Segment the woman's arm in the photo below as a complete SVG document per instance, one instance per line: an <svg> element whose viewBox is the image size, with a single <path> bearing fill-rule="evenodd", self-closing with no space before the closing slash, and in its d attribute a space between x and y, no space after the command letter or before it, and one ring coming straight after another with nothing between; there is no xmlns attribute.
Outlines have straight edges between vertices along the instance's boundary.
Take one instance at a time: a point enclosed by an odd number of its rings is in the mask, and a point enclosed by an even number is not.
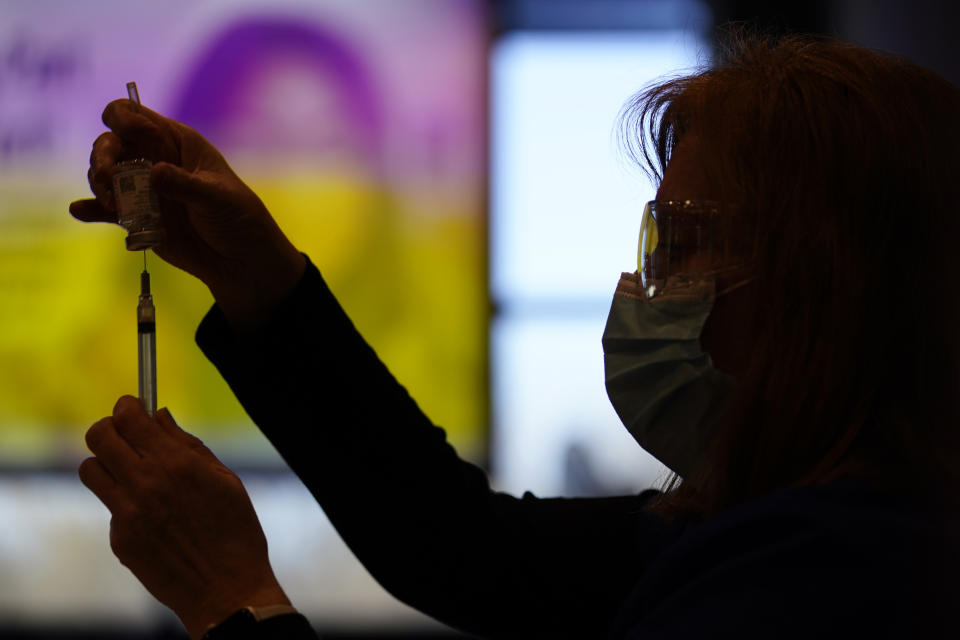
<svg viewBox="0 0 960 640"><path fill-rule="evenodd" d="M446 623L472 633L500 637L600 637L652 552L660 547L666 533L662 522L640 511L646 495L595 499L539 499L527 493L521 499L491 490L485 472L459 458L441 429L431 423L357 332L311 263L294 291L257 330L238 337L220 310L214 306L198 330L198 343L226 379L247 411L319 502L348 545L378 581L398 598Z"/></svg>

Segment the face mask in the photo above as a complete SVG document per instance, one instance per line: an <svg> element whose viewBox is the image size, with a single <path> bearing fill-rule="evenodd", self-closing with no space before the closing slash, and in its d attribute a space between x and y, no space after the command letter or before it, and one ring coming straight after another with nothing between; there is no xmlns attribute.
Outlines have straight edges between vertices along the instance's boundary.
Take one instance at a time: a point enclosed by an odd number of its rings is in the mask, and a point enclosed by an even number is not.
<svg viewBox="0 0 960 640"><path fill-rule="evenodd" d="M692 284L678 280L668 281L662 292L650 301L646 299L637 274L623 273L616 289L603 337L606 389L614 408L628 430L642 447L680 476L686 477L709 444L713 431L731 393L733 383L731 378L713 368L710 357L700 349L700 335L715 300L715 282L708 280Z"/></svg>

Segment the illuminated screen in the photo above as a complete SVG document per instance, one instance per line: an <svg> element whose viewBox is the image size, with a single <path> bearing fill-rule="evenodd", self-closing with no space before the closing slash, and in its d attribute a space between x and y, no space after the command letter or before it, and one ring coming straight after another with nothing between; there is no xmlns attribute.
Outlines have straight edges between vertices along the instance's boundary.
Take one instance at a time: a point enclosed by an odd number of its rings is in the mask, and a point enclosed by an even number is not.
<svg viewBox="0 0 960 640"><path fill-rule="evenodd" d="M121 393L136 394L135 306L142 255L125 251L123 230L111 225L82 225L67 215L68 201L89 195L85 176L91 143L103 129L99 115L108 101L125 96L125 82L136 80L144 105L191 125L210 139L261 197L295 245L310 256L365 337L464 456L481 456L484 448L486 296L483 229L485 32L480 3L442 0L298 2L165 0L157 3L35 0L0 4L0 466L72 465L84 455L82 432L109 411ZM223 381L194 344L194 331L213 300L202 283L149 257L157 315L159 405L168 406L183 427L201 435L227 462L271 460L269 449Z"/></svg>
<svg viewBox="0 0 960 640"><path fill-rule="evenodd" d="M528 490L542 496L604 495L637 492L665 478L666 468L638 446L616 414L605 393L601 338L615 287L622 271L635 271L639 228L644 205L656 192L639 168L626 160L614 134L619 111L633 94L656 79L690 69L710 53L700 33L680 25L676 29L546 32L516 31L500 39L491 51L491 291L499 311L491 328L491 363L494 436L491 460L499 488L516 493Z"/></svg>

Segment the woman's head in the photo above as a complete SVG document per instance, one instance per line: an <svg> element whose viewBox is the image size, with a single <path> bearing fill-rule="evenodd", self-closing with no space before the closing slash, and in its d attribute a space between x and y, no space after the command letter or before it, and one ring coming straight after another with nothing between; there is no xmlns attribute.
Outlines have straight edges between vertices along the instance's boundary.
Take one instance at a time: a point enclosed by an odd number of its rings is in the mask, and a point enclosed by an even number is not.
<svg viewBox="0 0 960 640"><path fill-rule="evenodd" d="M771 38L733 29L710 69L646 89L627 108L622 125L631 153L670 191L670 199L682 199L685 175L693 175L690 197L734 204L757 236L751 289L717 307L715 330L705 326L704 347L715 352L735 344L740 392L719 430L717 440L693 478L703 511L711 511L779 486L828 480L859 459L877 471L881 460L896 461L905 476L947 467L936 456L957 451L960 366L959 313L953 286L960 269L958 202L960 197L956 151L960 146L960 91L932 72L903 60L848 44L812 37ZM676 151L679 180L670 165Z"/></svg>

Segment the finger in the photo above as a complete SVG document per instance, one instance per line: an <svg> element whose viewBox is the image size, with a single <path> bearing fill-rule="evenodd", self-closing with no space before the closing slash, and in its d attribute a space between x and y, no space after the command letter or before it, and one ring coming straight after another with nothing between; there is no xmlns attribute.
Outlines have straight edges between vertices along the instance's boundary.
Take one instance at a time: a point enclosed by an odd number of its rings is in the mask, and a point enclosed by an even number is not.
<svg viewBox="0 0 960 640"><path fill-rule="evenodd" d="M177 425L170 412L166 407L164 407L157 410L155 417L156 421L164 432L173 437L179 437L179 433L183 430Z"/></svg>
<svg viewBox="0 0 960 640"><path fill-rule="evenodd" d="M112 416L102 419L91 426L86 433L85 440L90 451L96 456L112 477L121 483L135 474L141 459L139 455L117 431Z"/></svg>
<svg viewBox="0 0 960 640"><path fill-rule="evenodd" d="M122 140L115 132L107 131L100 134L95 140L92 146L89 159L90 164L94 177L99 172L109 171L123 157L129 153ZM100 179L109 184L112 172L99 175Z"/></svg>
<svg viewBox="0 0 960 640"><path fill-rule="evenodd" d="M121 138L111 131L103 133L95 140L90 153L90 166L87 176L91 190L108 210L115 209L112 187L113 176L116 170L116 163L123 157L130 155Z"/></svg>
<svg viewBox="0 0 960 640"><path fill-rule="evenodd" d="M207 448L201 439L186 431L179 426L172 417L168 409L162 408L156 413L156 419L165 433L180 443L184 444L206 455L213 456L212 452Z"/></svg>
<svg viewBox="0 0 960 640"><path fill-rule="evenodd" d="M71 202L69 206L69 211L72 216L78 220L85 222L106 222L117 223L118 218L116 213L107 209L96 199L84 199Z"/></svg>
<svg viewBox="0 0 960 640"><path fill-rule="evenodd" d="M115 405L113 413L113 420L117 433L135 450L143 456L155 450L160 431L155 421L148 416L140 401L132 396L126 395L120 398Z"/></svg>
<svg viewBox="0 0 960 640"><path fill-rule="evenodd" d="M204 204L214 206L222 206L226 195L223 188L215 176L203 173L192 173L170 163L156 163L151 172L151 182L159 194L171 200L184 204Z"/></svg>
<svg viewBox="0 0 960 640"><path fill-rule="evenodd" d="M155 160L179 162L179 152L174 135L174 122L128 99L120 99L109 102L102 115L103 122L129 146Z"/></svg>
<svg viewBox="0 0 960 640"><path fill-rule="evenodd" d="M177 122L149 108L140 103L124 98L120 98L112 101L106 106L102 115L105 124L109 127L113 128L112 122L115 122L115 118L122 120L130 114L133 114L146 120L161 128Z"/></svg>
<svg viewBox="0 0 960 640"><path fill-rule="evenodd" d="M126 499L120 486L102 463L95 457L89 457L82 462L78 469L78 474L81 481L111 512L123 504Z"/></svg>

